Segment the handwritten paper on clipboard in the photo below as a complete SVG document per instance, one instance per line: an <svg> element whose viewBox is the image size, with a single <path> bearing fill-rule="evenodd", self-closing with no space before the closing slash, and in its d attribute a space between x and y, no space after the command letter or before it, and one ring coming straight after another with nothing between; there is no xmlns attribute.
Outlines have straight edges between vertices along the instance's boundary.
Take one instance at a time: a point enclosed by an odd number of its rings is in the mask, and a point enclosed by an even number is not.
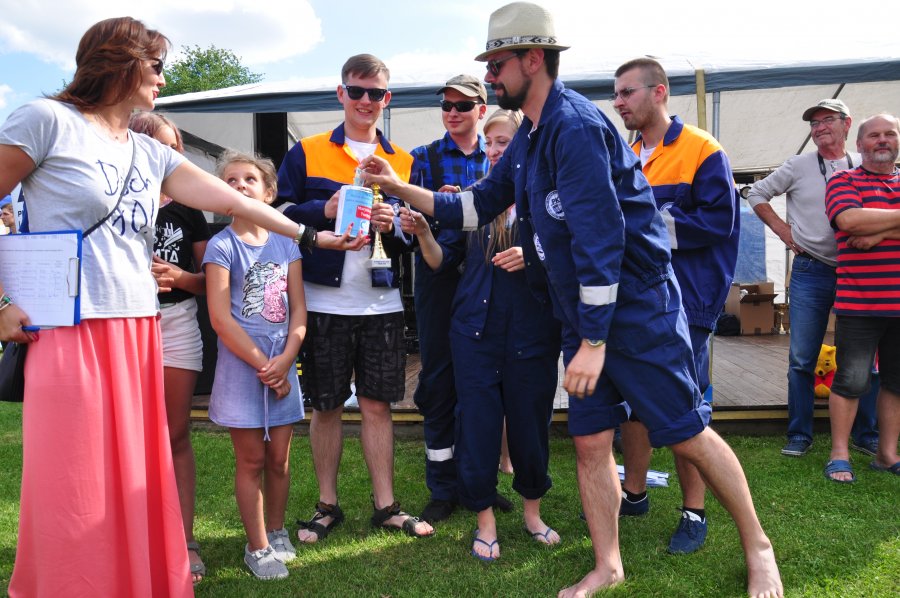
<svg viewBox="0 0 900 598"><path fill-rule="evenodd" d="M29 317L33 325L45 327L74 325L80 322L79 290L82 235L81 231L57 231L0 236L0 278L5 292Z"/></svg>

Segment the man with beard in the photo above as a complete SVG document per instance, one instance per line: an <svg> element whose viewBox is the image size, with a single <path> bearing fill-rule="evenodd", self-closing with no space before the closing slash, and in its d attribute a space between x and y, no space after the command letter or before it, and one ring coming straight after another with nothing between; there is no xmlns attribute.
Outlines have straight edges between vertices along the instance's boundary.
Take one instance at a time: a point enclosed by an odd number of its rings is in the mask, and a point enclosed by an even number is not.
<svg viewBox="0 0 900 598"><path fill-rule="evenodd" d="M522 109L526 118L506 152L487 177L462 193L432 193L401 180L384 160L373 156L362 161L368 182L375 182L446 226L472 230L487 223L515 202L529 283L535 293L553 298L555 316L563 323L564 386L569 394L569 430L575 442L579 488L593 546L595 566L580 582L559 592L562 597L585 596L622 582L624 574L618 542L619 482L612 454L613 428L626 418L626 400L648 428L652 446L666 446L695 465L736 522L746 557L750 596L782 596L783 590L771 543L759 524L741 466L729 446L708 425L711 409L703 401L691 374L692 360L687 323L671 267L667 231L637 157L596 106L558 81L559 52L568 48L558 42L550 12L529 2L514 2L491 14L486 51L475 59L488 62L485 81L491 85L502 109Z"/></svg>
<svg viewBox="0 0 900 598"><path fill-rule="evenodd" d="M840 99L824 99L803 111L802 120L809 122L811 138L817 151L793 156L764 179L754 184L747 199L756 214L794 253L789 280L789 317L791 326L788 377L788 419L787 442L780 451L784 456L803 457L812 447L814 408L814 373L835 297L837 250L834 233L825 214L825 192L827 181L837 172L860 164L859 154L846 151L846 141L852 122L849 109ZM873 456L877 450L878 433L875 429L875 409L874 392L861 398L853 434L853 448ZM786 195L787 222L777 215L768 202L782 194Z"/></svg>
<svg viewBox="0 0 900 598"><path fill-rule="evenodd" d="M672 250L672 265L682 293L683 305L687 317L695 369L700 391L704 398L710 386L709 337L724 306L734 274L738 250L740 212L729 160L720 144L708 133L668 114L669 81L661 65L651 58L638 58L621 65L616 72L613 106L622 118L626 128L641 133L631 147L641 159L643 172L652 186L656 204L666 223ZM649 499L646 492L646 477L652 453L646 427L634 415L622 424L622 448L625 470L620 515L640 516L649 511ZM683 497L682 516L667 549L672 554L692 553L704 545L707 532L705 509L705 485L696 468L684 459L676 457L675 462Z"/></svg>
<svg viewBox="0 0 900 598"><path fill-rule="evenodd" d="M880 114L863 121L858 130L857 149L862 155L862 166L838 173L829 181L827 189L827 215L834 229L838 247L837 264L837 291L835 300L837 361L839 365L831 389L829 404L832 438L830 458L824 469L825 476L834 482L849 483L856 480L849 459L848 439L859 399L869 388L872 362L877 350L881 385L877 400L878 423L880 435L877 453L870 465L873 470L900 475L897 444L900 433L900 174L896 166L900 141L900 123L894 115Z"/></svg>

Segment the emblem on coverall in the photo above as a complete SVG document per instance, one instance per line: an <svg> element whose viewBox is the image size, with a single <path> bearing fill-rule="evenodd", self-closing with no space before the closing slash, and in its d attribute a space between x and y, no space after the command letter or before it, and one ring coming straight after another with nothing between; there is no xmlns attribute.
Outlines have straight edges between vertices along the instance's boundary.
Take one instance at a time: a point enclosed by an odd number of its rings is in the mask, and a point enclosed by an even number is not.
<svg viewBox="0 0 900 598"><path fill-rule="evenodd" d="M537 234L536 232L533 237L533 242L538 256L541 261L545 261L545 255Z"/></svg>
<svg viewBox="0 0 900 598"><path fill-rule="evenodd" d="M565 216L564 211L559 198L558 191L554 190L547 195L545 199L545 205L547 213L556 220L563 220Z"/></svg>

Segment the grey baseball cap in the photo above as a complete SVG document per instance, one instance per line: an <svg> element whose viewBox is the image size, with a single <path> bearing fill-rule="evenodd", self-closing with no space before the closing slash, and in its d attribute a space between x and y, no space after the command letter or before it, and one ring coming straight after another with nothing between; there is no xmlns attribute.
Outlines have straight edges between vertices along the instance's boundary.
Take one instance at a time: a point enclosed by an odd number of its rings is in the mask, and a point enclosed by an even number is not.
<svg viewBox="0 0 900 598"><path fill-rule="evenodd" d="M465 74L460 74L448 80L444 86L436 92L439 96L447 89L453 89L458 91L469 97L475 98L476 97L481 99L482 103L487 103L487 93L484 85L481 80L473 76Z"/></svg>
<svg viewBox="0 0 900 598"><path fill-rule="evenodd" d="M850 113L848 108L844 102L838 99L823 99L813 106L808 108L803 112L802 119L804 121L809 121L812 119L812 115L818 110L823 109L829 110L843 115L849 117Z"/></svg>

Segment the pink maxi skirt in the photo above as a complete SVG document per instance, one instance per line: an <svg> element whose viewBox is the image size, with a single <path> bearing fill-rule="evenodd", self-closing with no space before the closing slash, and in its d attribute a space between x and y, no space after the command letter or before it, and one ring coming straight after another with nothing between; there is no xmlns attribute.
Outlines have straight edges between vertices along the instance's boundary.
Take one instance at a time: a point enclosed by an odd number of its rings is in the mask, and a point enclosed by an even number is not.
<svg viewBox="0 0 900 598"><path fill-rule="evenodd" d="M89 319L76 326L41 331L39 340L30 346L25 369L26 382L23 412L23 468L18 541L15 565L8 592L13 597L192 597L193 592L169 442L163 389L161 340L157 318Z"/></svg>

